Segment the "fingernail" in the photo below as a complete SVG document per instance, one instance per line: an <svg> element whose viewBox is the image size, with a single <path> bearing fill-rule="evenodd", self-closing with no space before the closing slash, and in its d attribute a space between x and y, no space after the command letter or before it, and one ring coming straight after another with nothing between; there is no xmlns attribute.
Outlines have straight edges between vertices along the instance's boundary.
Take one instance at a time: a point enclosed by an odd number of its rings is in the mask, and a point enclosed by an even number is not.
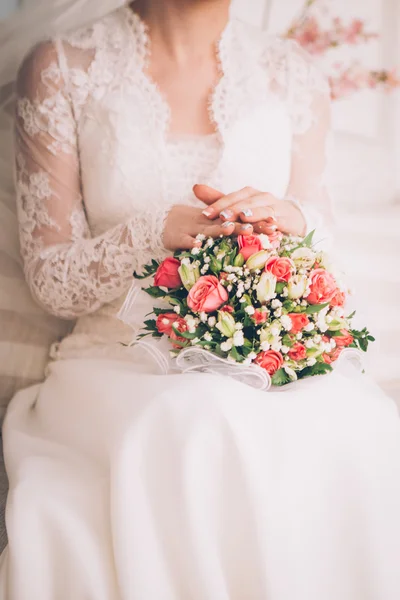
<svg viewBox="0 0 400 600"><path fill-rule="evenodd" d="M245 210L241 211L241 214L246 217L250 217L253 216L253 211L250 209L243 209Z"/></svg>
<svg viewBox="0 0 400 600"><path fill-rule="evenodd" d="M211 209L207 209L203 211L202 210L202 214L207 217L209 217L213 215L213 210Z"/></svg>
<svg viewBox="0 0 400 600"><path fill-rule="evenodd" d="M225 219L229 219L232 218L233 214L234 213L230 210L225 210L220 213L220 216Z"/></svg>
<svg viewBox="0 0 400 600"><path fill-rule="evenodd" d="M241 225L240 229L246 231L244 230L248 230L252 228L252 225L250 224L244 224L242 225Z"/></svg>
<svg viewBox="0 0 400 600"><path fill-rule="evenodd" d="M223 229L224 228L229 228L233 226L234 224L233 222L227 221L222 224Z"/></svg>

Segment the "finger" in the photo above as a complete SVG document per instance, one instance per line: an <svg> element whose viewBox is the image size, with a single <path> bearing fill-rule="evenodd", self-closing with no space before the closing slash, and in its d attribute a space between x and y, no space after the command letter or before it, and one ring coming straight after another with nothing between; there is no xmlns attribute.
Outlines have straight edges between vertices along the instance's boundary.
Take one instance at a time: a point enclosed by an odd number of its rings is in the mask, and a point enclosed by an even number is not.
<svg viewBox="0 0 400 600"><path fill-rule="evenodd" d="M235 226L234 233L236 235L241 235L245 236L248 235L252 235L254 231L253 226L252 224L246 223L235 222Z"/></svg>
<svg viewBox="0 0 400 600"><path fill-rule="evenodd" d="M263 220L271 219L276 220L276 200L271 194L258 194L245 201L238 203L230 209L236 213L231 220L239 219L243 222L248 222L252 223Z"/></svg>
<svg viewBox="0 0 400 600"><path fill-rule="evenodd" d="M180 240L178 249L181 250L190 250L196 247L200 247L202 242L198 240L194 237L188 234L183 234Z"/></svg>
<svg viewBox="0 0 400 600"><path fill-rule="evenodd" d="M229 221L229 210L231 207L239 202L244 201L254 195L259 193L258 191L250 187L245 187L239 191L229 194L214 202L214 203L202 212L207 218L213 219L220 216L221 212L228 211L221 217Z"/></svg>
<svg viewBox="0 0 400 600"><path fill-rule="evenodd" d="M203 234L207 237L217 238L221 236L229 236L234 234L235 230L235 223L227 221L227 222L215 224L210 224L204 227Z"/></svg>
<svg viewBox="0 0 400 600"><path fill-rule="evenodd" d="M271 235L276 234L277 230L276 225L271 226L271 223L266 221L260 221L254 224L253 223L254 232L258 234L260 234Z"/></svg>
<svg viewBox="0 0 400 600"><path fill-rule="evenodd" d="M201 184L197 184L193 187L193 191L195 195L199 200L208 205L212 204L223 197L225 197L223 193L209 186Z"/></svg>

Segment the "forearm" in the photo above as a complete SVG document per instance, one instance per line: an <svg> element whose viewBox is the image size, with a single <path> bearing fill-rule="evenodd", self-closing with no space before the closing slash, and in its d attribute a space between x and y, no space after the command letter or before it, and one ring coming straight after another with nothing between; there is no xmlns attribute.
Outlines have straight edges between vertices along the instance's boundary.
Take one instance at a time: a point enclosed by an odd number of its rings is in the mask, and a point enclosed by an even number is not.
<svg viewBox="0 0 400 600"><path fill-rule="evenodd" d="M166 253L162 246L161 236L163 221L162 217L147 218L147 222L132 219L128 223L117 226L96 238L79 240L71 244L65 244L44 248L30 260L25 262L26 277L35 298L49 312L64 319L73 319L95 311L105 304L114 301L126 291L132 280L133 271L139 270L154 257Z"/></svg>

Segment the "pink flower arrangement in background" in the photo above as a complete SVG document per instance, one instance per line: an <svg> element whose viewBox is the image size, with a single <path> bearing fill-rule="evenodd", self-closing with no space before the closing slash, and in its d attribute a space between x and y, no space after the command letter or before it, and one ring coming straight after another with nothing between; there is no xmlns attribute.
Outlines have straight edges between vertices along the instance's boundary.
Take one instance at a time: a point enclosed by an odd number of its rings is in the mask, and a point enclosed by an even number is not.
<svg viewBox="0 0 400 600"><path fill-rule="evenodd" d="M329 27L324 27L320 24L314 11L315 5L320 3L320 0L307 0L301 14L291 25L284 37L296 40L306 51L312 55L322 56L331 49L346 45L355 45L377 39L379 35L366 30L366 24L360 19L354 19L347 24L337 17L332 19ZM332 99L338 99L363 89L375 89L379 88L389 92L400 86L400 75L396 69L388 70L373 70L369 69L359 62L354 61L351 65L346 65L339 63L334 66L334 72L329 75L329 80L332 92Z"/></svg>

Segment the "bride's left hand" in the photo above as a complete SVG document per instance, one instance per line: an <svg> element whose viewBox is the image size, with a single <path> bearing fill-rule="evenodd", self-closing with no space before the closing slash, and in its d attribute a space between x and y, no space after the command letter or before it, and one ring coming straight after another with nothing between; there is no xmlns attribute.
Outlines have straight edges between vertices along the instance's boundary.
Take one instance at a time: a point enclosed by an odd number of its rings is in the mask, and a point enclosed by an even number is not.
<svg viewBox="0 0 400 600"><path fill-rule="evenodd" d="M246 187L239 191L224 196L217 190L205 185L195 185L193 190L197 198L209 206L202 213L211 220L219 218L225 221L240 221L246 224L252 225L255 232L270 235L278 230L284 233L296 235L303 235L305 231L305 220L300 210L291 202L275 198L272 194L262 192L250 187Z"/></svg>

